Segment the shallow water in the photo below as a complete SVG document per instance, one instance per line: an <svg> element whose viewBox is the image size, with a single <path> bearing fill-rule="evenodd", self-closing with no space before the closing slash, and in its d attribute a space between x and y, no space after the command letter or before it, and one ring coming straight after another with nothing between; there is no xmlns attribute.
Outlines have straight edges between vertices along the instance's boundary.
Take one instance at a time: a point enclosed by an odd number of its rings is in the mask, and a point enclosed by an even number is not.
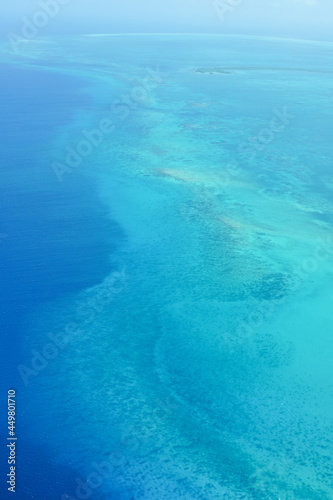
<svg viewBox="0 0 333 500"><path fill-rule="evenodd" d="M102 499L284 499L332 499L332 344L331 339L332 215L331 136L332 44L226 36L145 36L81 37L46 41L36 40L26 44L18 57L6 53L7 72L35 72L34 82L47 77L49 94L33 89L31 95L12 88L15 117L22 124L16 141L23 135L31 160L20 177L4 167L8 186L23 194L15 204L7 202L8 235L0 249L12 256L10 234L21 235L21 244L16 246L16 270L37 281L34 289L26 287L26 304L16 328L21 348L14 363L31 367L32 349L42 352L52 333L63 337L66 326L70 341L35 375L29 375L26 386L15 369L21 407L20 430L26 445L20 468L27 472L47 463L43 481L25 472L17 498L80 498L83 494ZM96 129L106 117L115 128L59 181L52 162L65 163L67 145L75 149L84 138L82 131ZM78 477L84 483L105 459L112 463L112 474L84 490L76 490ZM32 121L46 130L39 150L25 131L28 127L21 119L24 107ZM68 109L64 117L35 111L51 104L56 111ZM32 442L37 449L43 448L43 457L36 452L31 463L24 459ZM21 229L15 230L15 214L26 213ZM14 285L14 296L19 300L23 284ZM20 156L16 155L13 168L20 169ZM227 73L213 72L213 68L227 68ZM23 97L19 108L14 95Z"/></svg>

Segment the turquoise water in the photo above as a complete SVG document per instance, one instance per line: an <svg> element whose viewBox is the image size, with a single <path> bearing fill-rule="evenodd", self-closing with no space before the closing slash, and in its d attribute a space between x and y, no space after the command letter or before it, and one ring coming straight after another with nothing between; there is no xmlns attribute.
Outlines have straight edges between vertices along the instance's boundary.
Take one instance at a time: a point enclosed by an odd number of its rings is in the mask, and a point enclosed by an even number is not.
<svg viewBox="0 0 333 500"><path fill-rule="evenodd" d="M68 498L131 499L218 499L333 500L332 447L332 392L331 285L333 269L331 143L333 44L326 43L227 36L137 36L91 36L25 43L19 56L6 55L6 61L27 72L29 68L51 76L49 85L58 87L57 106L70 106L70 117L53 127L43 144L39 181L56 193L59 251L70 255L81 246L78 236L72 249L69 227L84 229L87 213L93 211L97 226L112 235L107 266L96 253L86 257L82 280L27 308L21 330L20 362L28 366L32 348L41 352L51 331L62 335L68 323L75 323L69 342L27 385L19 380L26 439L43 448L53 481L57 469L57 493L47 492L48 498ZM76 150L86 131L95 130L105 118L111 121L114 128L78 160L66 165L67 146ZM70 224L63 198L75 188L87 202ZM84 482L105 459L113 470L102 481L77 492L77 478ZM65 97L67 85L58 78L78 78L77 101ZM88 242L82 237L81 248L100 248L92 228ZM68 275L68 268L55 260L47 265ZM33 496L21 498L46 498L37 487ZM67 170L59 173L60 162Z"/></svg>

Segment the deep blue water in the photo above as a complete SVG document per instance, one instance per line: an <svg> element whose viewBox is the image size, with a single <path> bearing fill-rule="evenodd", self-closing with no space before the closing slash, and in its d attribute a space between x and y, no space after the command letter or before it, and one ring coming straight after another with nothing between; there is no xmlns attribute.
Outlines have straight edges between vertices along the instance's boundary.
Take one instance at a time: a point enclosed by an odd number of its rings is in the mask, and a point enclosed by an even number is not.
<svg viewBox="0 0 333 500"><path fill-rule="evenodd" d="M47 449L34 441L34 436L30 434L26 424L26 400L17 368L24 356L25 318L29 312L42 304L79 291L97 283L113 269L109 257L121 236L119 228L107 216L107 210L99 200L93 184L78 174L63 186L59 185L50 167L50 143L57 131L72 119L74 111L89 104L89 98L82 90L83 84L80 79L55 72L6 64L2 64L0 85L1 105L1 181L0 190L1 234L1 284L0 291L1 313L1 395L1 422L2 436L6 428L4 417L7 391L11 388L16 388L18 409L17 419L19 470L16 497L20 499L30 498L43 499L55 494L59 473L64 482L70 471L57 471L49 465L51 461ZM3 479L6 467L2 448L1 474ZM1 498L7 497L2 488ZM58 493L63 493L63 485Z"/></svg>

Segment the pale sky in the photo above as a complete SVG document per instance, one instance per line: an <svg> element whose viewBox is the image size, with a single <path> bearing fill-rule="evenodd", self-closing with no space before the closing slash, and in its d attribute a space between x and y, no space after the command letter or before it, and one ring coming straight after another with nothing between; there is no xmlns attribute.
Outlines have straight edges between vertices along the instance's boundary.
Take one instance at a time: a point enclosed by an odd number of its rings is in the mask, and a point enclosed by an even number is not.
<svg viewBox="0 0 333 500"><path fill-rule="evenodd" d="M58 12L40 31L40 35L80 33L157 32L193 32L251 34L325 40L333 40L333 0L35 0L16 0L11 2L2 2L1 9L0 34L2 38L7 36L8 32L20 33L22 29L22 16L32 20L43 4L53 6Z"/></svg>

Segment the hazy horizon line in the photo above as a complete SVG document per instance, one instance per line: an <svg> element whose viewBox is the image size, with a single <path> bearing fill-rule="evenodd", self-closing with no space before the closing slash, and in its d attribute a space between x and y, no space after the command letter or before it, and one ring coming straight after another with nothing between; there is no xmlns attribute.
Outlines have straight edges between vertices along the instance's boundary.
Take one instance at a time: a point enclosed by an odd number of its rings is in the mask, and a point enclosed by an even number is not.
<svg viewBox="0 0 333 500"><path fill-rule="evenodd" d="M285 36L259 34L237 33L219 33L197 32L118 32L114 33L64 33L44 35L42 38L71 37L81 37L79 36L89 37L136 36L210 36L233 37L253 38L273 40L318 43L323 43L332 44L333 40L312 38L295 37ZM0 36L0 39L6 40L6 36ZM36 41L35 39L27 40L27 42L32 42Z"/></svg>

